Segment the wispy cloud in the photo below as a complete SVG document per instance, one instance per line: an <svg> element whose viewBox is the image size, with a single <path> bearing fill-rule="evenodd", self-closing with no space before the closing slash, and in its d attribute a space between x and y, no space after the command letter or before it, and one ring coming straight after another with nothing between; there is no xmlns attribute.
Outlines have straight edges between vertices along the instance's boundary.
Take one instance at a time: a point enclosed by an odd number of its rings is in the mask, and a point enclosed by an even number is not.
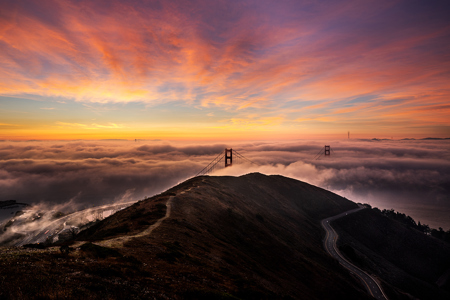
<svg viewBox="0 0 450 300"><path fill-rule="evenodd" d="M42 10L60 16L49 18L48 14L11 4L3 4L7 14L2 18L5 70L9 73L10 88L3 86L2 93L17 93L29 79L35 83L22 91L48 95L60 95L85 101L151 101L169 96L181 97L176 88L197 97L202 95L194 92L200 87L209 94L203 93L202 102L237 106L253 105L271 100L283 91L295 91L318 98L345 97L399 87L415 85L431 80L438 85L439 74L448 69L435 57L430 57L425 54L437 54L446 45L444 39L449 33L448 28L436 26L441 15L437 8L427 7L426 14L438 18L435 22L416 24L408 22L405 15L400 14L393 18L387 16L377 22L390 24L400 18L402 35L393 34L389 26L371 22L387 11L398 12L402 9L371 4L355 5L353 9L340 9L335 12L318 7L319 18L308 13L304 4L292 5L258 5L251 1L238 5L230 3L212 5L197 3L201 12L185 10L187 3L180 2L174 5L161 4L158 10L139 1L132 5L113 1L101 10L95 3L84 2L82 12L76 3L67 2L62 6L47 0ZM350 21L365 26L365 30L347 27ZM415 47L434 42L434 48L420 49ZM164 87L175 87L169 92ZM50 63L50 67L44 64L45 59ZM358 16L366 15L367 21ZM416 61L418 56L426 60ZM26 76L21 70L29 71ZM67 67L71 73L64 72Z"/></svg>
<svg viewBox="0 0 450 300"><path fill-rule="evenodd" d="M16 124L1 123L0 122L0 126L14 126L12 127L21 126Z"/></svg>
<svg viewBox="0 0 450 300"><path fill-rule="evenodd" d="M111 129L124 128L125 126L120 124L110 123L107 125L103 125L97 124L93 123L95 124L90 125L96 128L107 128Z"/></svg>
<svg viewBox="0 0 450 300"><path fill-rule="evenodd" d="M80 127L84 128L88 126L86 124L74 123L58 122L55 123L58 125L63 126L76 127Z"/></svg>
<svg viewBox="0 0 450 300"><path fill-rule="evenodd" d="M12 199L25 202L64 204L76 196L76 202L72 201L72 207L112 202L126 194L129 199L136 200L158 193L196 174L226 148L233 148L258 165L235 164L230 168L220 170L211 175L240 175L252 172L262 172L268 174L279 174L305 181L336 192L354 201L367 202L382 208L393 208L407 212L413 208L425 207L436 212L450 210L450 166L449 141L397 141L350 140L343 141L244 142L229 144L194 144L186 142L171 143L159 141L124 141L34 142L4 142L0 144L0 184L3 200ZM313 159L325 144L330 144L333 150L332 156L317 160ZM447 219L437 226L450 227ZM436 226L436 220L427 219L427 224ZM416 218L422 216L415 211Z"/></svg>
<svg viewBox="0 0 450 300"><path fill-rule="evenodd" d="M274 126L282 123L284 119L282 116L272 117L261 117L253 115L251 115L241 118L232 118L228 120L222 120L221 123L225 123L227 125L217 126L217 128L233 128L243 130L250 128L258 127L259 128L263 128L267 126Z"/></svg>
<svg viewBox="0 0 450 300"><path fill-rule="evenodd" d="M104 125L94 123L90 124L75 123L57 122L55 123L60 127L80 128L85 129L112 129L125 128L127 127L121 124L111 123Z"/></svg>
<svg viewBox="0 0 450 300"><path fill-rule="evenodd" d="M34 1L2 2L0 60L0 95L32 98L35 94L54 101L106 104L111 103L143 103L149 106L176 102L195 107L207 107L211 110L233 112L235 120L241 118L241 113L257 112L271 118L281 115L289 121L311 122L321 119L331 127L342 122L356 127L367 120L379 120L393 130L400 130L413 125L450 127L448 119L450 90L448 86L450 34L449 9L445 1L418 4L407 1L397 1L392 3L341 1L324 5L307 1L281 2L242 1L238 2L220 1L211 2L203 1L150 4L144 1L123 2L112 0L106 7L90 1L41 1L38 10ZM351 100L372 95L371 101L356 102ZM404 119L402 125L396 124L399 116ZM292 102L298 104L296 108L288 107Z"/></svg>

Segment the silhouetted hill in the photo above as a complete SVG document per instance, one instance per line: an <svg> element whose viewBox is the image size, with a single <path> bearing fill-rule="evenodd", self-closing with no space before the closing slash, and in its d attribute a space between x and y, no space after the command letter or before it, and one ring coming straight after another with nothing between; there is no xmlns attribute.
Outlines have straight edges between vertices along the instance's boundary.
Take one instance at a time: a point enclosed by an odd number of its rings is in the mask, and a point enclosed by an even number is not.
<svg viewBox="0 0 450 300"><path fill-rule="evenodd" d="M165 213L165 204L170 196L176 195L177 199L174 204L174 213L179 202L179 198L186 198L182 195L187 192L190 196L188 203L207 214L208 212L196 205L200 202L207 209L216 210L208 204L214 203L220 207L226 206L230 209L234 209L242 215L254 215L259 214L281 218L292 218L292 213L300 214L304 220L320 220L326 217L357 207L355 203L323 189L296 180L281 176L268 176L257 173L237 177L197 177L187 181L161 194L146 200L139 202L90 228L79 235L78 240L97 240L127 234L135 233L162 217ZM195 187L195 194L189 191ZM277 220L285 223L290 220Z"/></svg>
<svg viewBox="0 0 450 300"><path fill-rule="evenodd" d="M140 201L81 232L74 243L46 249L37 244L30 248L0 248L0 299L194 299L370 299L362 284L323 250L322 241L325 235L319 220L359 207L355 203L323 189L290 178L253 173L239 177L217 177L203 176L190 179L156 196ZM390 299L449 299L450 245L385 216L378 210L365 209L336 220L332 223L340 235L339 246L344 254L362 268L375 275L381 282Z"/></svg>
<svg viewBox="0 0 450 300"><path fill-rule="evenodd" d="M77 242L73 251L66 247L64 251L70 254L59 254L55 248L44 250L35 249L3 251L0 258L0 268L9 276L2 280L0 298L16 297L71 298L102 299L106 298L119 299L342 299L369 299L364 287L322 249L323 231L318 220L357 207L355 203L320 188L282 176L268 176L256 173L238 177L195 177L157 196L141 201L130 207L119 212L80 234L77 240L88 240L94 244ZM140 236L138 232L147 229L167 212L163 204L170 200L171 214L149 235Z"/></svg>
<svg viewBox="0 0 450 300"><path fill-rule="evenodd" d="M126 252L142 260L157 260L157 268L166 270L172 278L181 279L176 270L183 269L186 274L192 274L216 285L223 281L229 294L242 298L267 298L289 296L294 298L329 299L339 295L357 299L366 298L364 288L336 264L322 249L322 231L319 220L326 217L357 207L354 203L327 191L299 181L280 176L268 176L256 173L238 177L198 177L187 181L154 198L141 202L115 215L80 235L79 239L94 240L107 234L109 239L114 232L120 236L125 225L132 228L144 219L150 217L152 211L161 217L161 211L155 207L173 197L171 216L150 237L137 238L125 244ZM209 284L205 286L199 282L192 285L182 281L175 289L179 294L194 293L200 286L207 290L218 291ZM149 251L141 244L151 242L153 252ZM126 234L131 234L136 231L130 229Z"/></svg>
<svg viewBox="0 0 450 300"><path fill-rule="evenodd" d="M334 221L333 225L341 236L339 244L343 252L357 264L361 267L368 270L382 279L390 299L450 299L450 276L445 276L446 272L450 275L450 244L432 237L385 216L377 209L366 209Z"/></svg>

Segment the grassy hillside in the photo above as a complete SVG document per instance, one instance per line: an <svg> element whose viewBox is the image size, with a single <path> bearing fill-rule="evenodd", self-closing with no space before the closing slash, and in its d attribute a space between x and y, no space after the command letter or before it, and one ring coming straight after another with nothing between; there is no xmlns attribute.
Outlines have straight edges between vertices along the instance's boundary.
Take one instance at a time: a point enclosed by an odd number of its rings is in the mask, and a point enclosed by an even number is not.
<svg viewBox="0 0 450 300"><path fill-rule="evenodd" d="M135 234L143 230L164 216L166 212L166 203L169 198L173 194L166 192L156 196L136 203L126 209L117 212L112 216L100 222L79 233L76 240L92 241L102 240L114 237L130 235Z"/></svg>
<svg viewBox="0 0 450 300"><path fill-rule="evenodd" d="M450 299L450 293L448 287L444 286L439 288L435 282L450 268L450 245L442 241L427 235L381 214L379 210L366 209L337 220L333 224L341 236L339 243L343 252L357 264L369 270L384 280L384 284L391 300L396 299L411 299L415 297L421 299Z"/></svg>
<svg viewBox="0 0 450 300"><path fill-rule="evenodd" d="M199 177L191 179L155 197L144 200L106 219L94 227L80 234L79 239L93 241L95 244L85 244L66 254L60 254L57 249L37 250L9 250L0 253L0 267L5 275L0 278L0 298L28 298L34 295L50 298L76 298L80 295L87 299L123 299L124 295L130 299L359 299L369 299L360 283L324 252L322 245L322 231L319 220L356 207L354 203L327 191L295 180L279 176L267 176L260 174L250 174L239 177ZM121 247L114 249L95 245L96 241L119 236L130 236L144 229L166 213L163 205L168 199L172 199L171 214L150 236L132 238ZM46 274L36 277L32 274Z"/></svg>

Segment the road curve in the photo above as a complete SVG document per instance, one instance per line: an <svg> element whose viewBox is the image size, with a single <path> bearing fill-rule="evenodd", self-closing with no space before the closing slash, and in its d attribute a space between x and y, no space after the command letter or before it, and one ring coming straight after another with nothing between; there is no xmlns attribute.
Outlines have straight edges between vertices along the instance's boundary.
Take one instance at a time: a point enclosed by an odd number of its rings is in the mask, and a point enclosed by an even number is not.
<svg viewBox="0 0 450 300"><path fill-rule="evenodd" d="M326 236L324 240L324 247L329 254L338 260L340 264L350 271L350 272L358 277L366 288L370 295L376 299L381 299L388 300L381 287L375 279L365 272L348 261L343 256L339 251L336 245L338 235L335 230L331 227L330 223L335 220L341 217L358 211L364 209L364 207L360 207L323 220L320 222L326 231Z"/></svg>

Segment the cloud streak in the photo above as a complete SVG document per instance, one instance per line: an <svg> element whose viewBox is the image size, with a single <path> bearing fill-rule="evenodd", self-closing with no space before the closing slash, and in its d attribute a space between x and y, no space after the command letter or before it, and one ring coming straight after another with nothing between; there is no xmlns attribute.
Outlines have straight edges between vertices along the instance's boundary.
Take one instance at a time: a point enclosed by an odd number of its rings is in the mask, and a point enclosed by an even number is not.
<svg viewBox="0 0 450 300"><path fill-rule="evenodd" d="M398 120L423 126L448 126L448 74L450 67L447 51L450 46L450 24L448 20L448 1L434 1L426 4L397 1L390 3L346 1L331 2L321 5L307 1L286 2L258 1L231 2L227 1L177 1L169 3L162 1L109 1L107 5L89 1L41 1L38 6L32 1L2 2L0 45L1 75L0 94L20 96L33 95L96 103L125 103L140 102L152 105L177 101L198 107L216 107L237 112L251 108L288 122L300 119L292 110L303 109L301 120L316 120L329 122L330 118L356 123L364 119L394 123ZM229 120L239 120L243 115Z"/></svg>

